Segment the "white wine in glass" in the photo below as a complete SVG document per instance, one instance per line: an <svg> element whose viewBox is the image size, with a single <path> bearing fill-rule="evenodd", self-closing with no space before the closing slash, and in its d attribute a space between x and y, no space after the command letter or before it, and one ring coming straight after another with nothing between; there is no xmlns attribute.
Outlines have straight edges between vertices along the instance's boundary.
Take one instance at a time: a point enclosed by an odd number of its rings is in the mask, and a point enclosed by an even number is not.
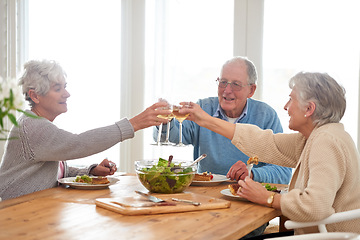
<svg viewBox="0 0 360 240"><path fill-rule="evenodd" d="M171 112L170 114L164 115L157 115L158 118L167 119L170 121L173 117L173 115Z"/></svg>
<svg viewBox="0 0 360 240"><path fill-rule="evenodd" d="M169 141L170 127L170 122L174 117L175 116L171 113L172 114L169 114L167 118L169 122L167 123L167 127L166 138L164 142L163 141L162 145L175 145Z"/></svg>
<svg viewBox="0 0 360 240"><path fill-rule="evenodd" d="M169 131L170 123L167 124L167 129L166 138L165 142L161 143L161 136L163 124L162 122L159 127L158 132L157 142L154 144L152 145L159 145L157 146L164 145L172 145L172 144L169 140ZM165 115L157 115L158 118L166 119L170 121L173 117L174 117L172 113ZM161 108L164 110L172 110L172 106L170 105L167 107Z"/></svg>
<svg viewBox="0 0 360 240"><path fill-rule="evenodd" d="M179 122L179 143L175 146L177 146L181 147L186 146L182 141L182 122L186 119L189 114L180 114L179 111L181 108L181 106L173 106L173 110L172 114L174 115L175 119L177 119Z"/></svg>

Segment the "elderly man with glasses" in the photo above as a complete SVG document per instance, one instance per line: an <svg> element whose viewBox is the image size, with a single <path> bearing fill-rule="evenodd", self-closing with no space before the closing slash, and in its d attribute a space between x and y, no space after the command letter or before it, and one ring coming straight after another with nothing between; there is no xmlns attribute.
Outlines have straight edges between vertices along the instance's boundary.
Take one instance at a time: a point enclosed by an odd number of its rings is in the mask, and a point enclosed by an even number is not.
<svg viewBox="0 0 360 240"><path fill-rule="evenodd" d="M210 97L205 99L201 99L197 102L203 110L212 116L234 123L244 123L253 124L263 129L271 129L275 134L283 131L280 121L275 110L265 103L252 99L256 89L257 73L255 66L250 60L244 57L234 57L224 63L221 69L220 77L216 79L218 86L218 97ZM183 136L182 140L184 144L192 144L194 147L194 159L198 158L201 154L207 154L206 158L198 163L198 173L207 172L230 176L229 169L234 165L233 169L236 173L230 173L237 180L243 179L249 174L246 166L248 159L254 156L247 156L232 144L230 140L218 134L200 126L191 121L183 121L182 132ZM262 163L260 158L259 163L253 167L250 176L255 181L267 183L273 183L288 184L291 178L292 170L288 168L270 164ZM172 119L170 127L169 140L174 143L179 143L179 122ZM265 224L242 238L245 239L262 235L268 224ZM156 141L158 134L158 127L154 127L154 138ZM165 139L166 133L166 128L163 128L161 139Z"/></svg>
<svg viewBox="0 0 360 240"><path fill-rule="evenodd" d="M265 103L251 98L254 94L256 89L257 73L255 66L251 61L244 57L234 57L224 63L221 69L220 77L215 80L218 85L218 97L210 97L205 99L201 99L197 102L209 115L234 123L246 123L256 125L263 129L270 129L275 133L282 132L282 126L275 110ZM232 144L230 140L218 134L204 128L191 121L183 121L183 136L182 140L184 144L192 144L194 147L194 160L204 153L208 156L198 164L198 172L210 172L215 174L228 175L229 168L236 163L237 169L235 176L235 180L244 179L248 174L246 166L247 161L251 156L247 156ZM252 168L250 177L254 180L260 182L288 184L291 176L291 169L275 165L262 163L260 158L260 162ZM179 142L179 122L173 119L170 123L170 131L169 138L171 142L175 143ZM157 139L158 129L157 126L154 130L154 139ZM163 140L166 134L166 128L163 128L162 135Z"/></svg>

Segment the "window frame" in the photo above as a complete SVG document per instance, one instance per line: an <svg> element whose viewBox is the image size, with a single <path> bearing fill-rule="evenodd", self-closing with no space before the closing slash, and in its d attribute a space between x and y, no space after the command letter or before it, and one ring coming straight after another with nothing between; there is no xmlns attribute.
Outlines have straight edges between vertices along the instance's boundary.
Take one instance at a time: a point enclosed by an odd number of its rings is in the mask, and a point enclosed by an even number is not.
<svg viewBox="0 0 360 240"><path fill-rule="evenodd" d="M145 106L142 96L145 90L137 87L144 85L145 77L145 66L144 62L145 50L145 22L144 17L146 4L145 0L131 1L133 0L122 0L122 60L121 67L122 71L121 75L122 79L121 88L121 117L130 117L135 115L144 110ZM28 0L0 0L0 13L5 15L6 23L1 23L0 30L0 44L1 48L0 55L0 74L3 76L16 76L24 63L27 55L28 29L27 23L28 15ZM234 38L233 55L239 55L246 56L253 60L258 69L259 77L257 89L254 98L261 100L261 96L263 91L262 82L262 69L263 65L262 60L262 47L264 4L264 0L234 0ZM144 150L143 140L144 136L142 131L138 131L135 138L121 143L120 146L120 162L119 171L134 172L133 160L144 158ZM358 127L358 133L357 146L359 149L360 139L360 127ZM3 152L2 148L4 143L0 142L0 151ZM360 106L357 112L360 120ZM137 80L136 84L133 79Z"/></svg>

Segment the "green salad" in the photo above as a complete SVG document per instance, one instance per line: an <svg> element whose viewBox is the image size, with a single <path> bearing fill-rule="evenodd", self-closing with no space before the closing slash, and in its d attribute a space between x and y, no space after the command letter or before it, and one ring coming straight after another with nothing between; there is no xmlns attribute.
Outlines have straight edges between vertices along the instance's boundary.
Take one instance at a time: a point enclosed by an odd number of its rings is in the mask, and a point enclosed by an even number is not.
<svg viewBox="0 0 360 240"><path fill-rule="evenodd" d="M76 176L75 182L90 183L92 182L92 178L87 175L83 175L81 176Z"/></svg>
<svg viewBox="0 0 360 240"><path fill-rule="evenodd" d="M149 191L157 193L177 193L181 192L190 185L195 174L195 170L191 167L182 167L181 164L176 164L160 157L157 164L150 166L146 166L140 167L137 171L138 177L141 182Z"/></svg>
<svg viewBox="0 0 360 240"><path fill-rule="evenodd" d="M266 184L265 186L264 182L262 185L266 187L265 188L269 191L277 192L281 192L282 191L278 190L276 186L271 186L270 184Z"/></svg>

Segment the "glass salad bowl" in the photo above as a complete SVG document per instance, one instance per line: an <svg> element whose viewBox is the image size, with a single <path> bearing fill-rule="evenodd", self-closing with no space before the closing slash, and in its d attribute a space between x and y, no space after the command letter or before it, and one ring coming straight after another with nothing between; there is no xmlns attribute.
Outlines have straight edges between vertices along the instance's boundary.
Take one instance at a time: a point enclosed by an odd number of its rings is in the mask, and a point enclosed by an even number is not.
<svg viewBox="0 0 360 240"><path fill-rule="evenodd" d="M160 158L157 160L143 160L135 162L135 167L136 173L139 179L143 186L151 192L156 193L165 193L169 194L176 193L180 193L184 191L191 183L195 175L196 171L196 166L188 166L192 163L186 162L180 162L172 161L169 167L168 164L168 160Z"/></svg>

